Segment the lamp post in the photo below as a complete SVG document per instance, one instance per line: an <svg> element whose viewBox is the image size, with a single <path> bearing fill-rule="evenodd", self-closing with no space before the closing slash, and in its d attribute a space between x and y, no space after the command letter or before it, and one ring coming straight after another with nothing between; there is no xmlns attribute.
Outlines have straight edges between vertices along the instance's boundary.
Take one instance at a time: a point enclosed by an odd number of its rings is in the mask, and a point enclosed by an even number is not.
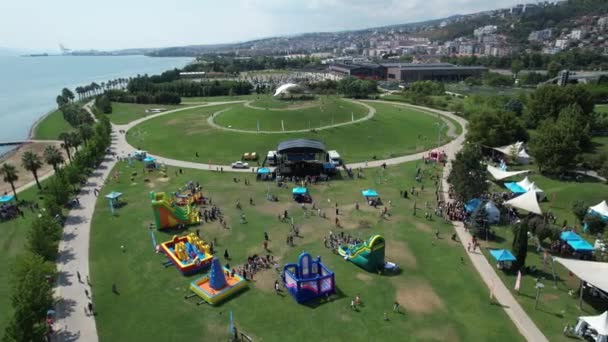
<svg viewBox="0 0 608 342"><path fill-rule="evenodd" d="M538 304L538 302L540 297L541 291L544 287L544 284L540 283L540 281L539 279L536 283L535 287L536 289L536 295L534 308L536 311Z"/></svg>

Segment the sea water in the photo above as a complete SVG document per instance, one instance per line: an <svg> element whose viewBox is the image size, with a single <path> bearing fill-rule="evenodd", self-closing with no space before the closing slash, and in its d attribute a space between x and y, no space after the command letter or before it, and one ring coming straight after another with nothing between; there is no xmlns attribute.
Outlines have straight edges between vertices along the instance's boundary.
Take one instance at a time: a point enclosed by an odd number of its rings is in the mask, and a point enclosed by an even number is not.
<svg viewBox="0 0 608 342"><path fill-rule="evenodd" d="M133 77L139 74L157 74L176 67L182 67L191 61L191 58L154 58L142 56L59 56L37 57L0 56L0 142L15 141L27 139L30 128L38 119L50 111L56 109L56 97L64 87L71 88L77 98L74 88L95 82L99 84L106 81L119 78ZM0 147L0 154L5 152L11 147Z"/></svg>

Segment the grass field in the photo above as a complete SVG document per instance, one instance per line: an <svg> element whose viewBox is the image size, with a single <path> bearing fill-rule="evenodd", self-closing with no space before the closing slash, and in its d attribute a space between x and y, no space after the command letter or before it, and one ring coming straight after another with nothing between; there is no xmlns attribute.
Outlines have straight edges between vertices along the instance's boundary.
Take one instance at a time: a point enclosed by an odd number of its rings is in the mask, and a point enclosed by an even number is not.
<svg viewBox="0 0 608 342"><path fill-rule="evenodd" d="M64 120L62 112L58 110L55 110L39 122L36 127L33 133L33 139L46 140L57 140L59 135L62 133L72 131L73 129L68 122Z"/></svg>
<svg viewBox="0 0 608 342"><path fill-rule="evenodd" d="M545 277L542 282L546 285L543 291L543 296L538 309L534 310L535 294L535 275L524 275L520 295L514 295L522 306L550 341L571 341L562 334L562 329L567 324L573 325L579 315L595 315L598 311L586 303L583 307L583 313L578 309L578 297L569 295L568 291L577 289L579 285L578 278L570 276L567 270L559 264L555 263L555 271L558 277L557 288L553 280L550 262L543 266L543 255L536 253L535 248L530 244L526 262L526 266L534 266L541 271L536 277ZM564 220L571 226L576 224L581 235L580 226L572 213L571 207L574 200L584 200L590 205L594 205L605 199L608 192L608 185L590 180L582 182L569 182L553 180L538 174L534 174L528 177L546 192L548 201L542 202L541 207L544 212L550 211L557 216L557 224L561 226ZM512 249L513 234L510 226L494 227L499 238L495 241L489 243L488 247ZM506 286L514 292L516 274L498 272ZM595 241L594 237L582 234L592 245ZM483 252L491 263L496 264L486 251Z"/></svg>
<svg viewBox="0 0 608 342"><path fill-rule="evenodd" d="M283 99L278 98L271 95L261 95L252 101L251 105L256 107L265 108L278 109L295 108L311 106L317 106L321 104L327 104L335 101L336 98L327 96L321 97L317 96L316 98L312 99L305 100L295 99L291 99L287 98Z"/></svg>
<svg viewBox="0 0 608 342"><path fill-rule="evenodd" d="M595 105L595 111L603 113L608 113L608 105Z"/></svg>
<svg viewBox="0 0 608 342"><path fill-rule="evenodd" d="M19 218L8 221L0 222L0 230L3 234L0 234L0 333L2 335L12 312L10 301L10 288L9 279L11 266L16 256L24 251L28 233L35 214L28 209L24 209L24 218ZM22 192L18 193L19 200L36 201L38 196L38 189L34 186ZM44 184L44 181L40 183Z"/></svg>
<svg viewBox="0 0 608 342"><path fill-rule="evenodd" d="M458 83L449 83L445 85L446 91L447 91L464 95L515 95L519 93L529 93L533 91L533 88L526 88L504 87L477 86L468 86L464 84Z"/></svg>
<svg viewBox="0 0 608 342"><path fill-rule="evenodd" d="M328 149L337 149L347 163L370 160L375 156L379 159L389 158L426 150L436 146L438 127L434 124L440 120L436 116L424 114L417 111L390 104L369 103L378 110L374 118L363 122L325 130L296 134L252 134L220 131L209 126L206 120L209 115L235 105L224 105L193 109L152 119L132 128L127 134L127 138L131 145L139 149L144 149L158 155L182 160L217 163L227 163L235 161L245 152L256 152L264 156L268 150L274 150L279 141L297 138L310 138L324 141ZM195 157L196 151L206 159L202 160ZM447 141L444 135L441 141Z"/></svg>
<svg viewBox="0 0 608 342"><path fill-rule="evenodd" d="M258 122L262 131L282 131L282 121L286 130L300 130L321 127L333 124L348 122L364 117L368 113L368 109L362 105L356 104L333 97L316 102L301 103L303 109L295 109L298 107L290 107L294 110L271 110L255 109L242 105L234 105L225 111L215 117L214 121L221 126L247 130L256 131ZM281 101L276 100L272 101L267 100L266 103L277 105L282 105ZM260 106L256 101L251 105ZM314 105L311 107L304 107L308 105Z"/></svg>
<svg viewBox="0 0 608 342"><path fill-rule="evenodd" d="M147 104L121 103L114 102L112 104L112 113L108 115L108 117L112 123L122 125L146 116L147 115L146 110L152 109L161 108L168 110L179 108L181 106L169 105Z"/></svg>
<svg viewBox="0 0 608 342"><path fill-rule="evenodd" d="M174 178L174 169L168 169L169 179L159 179L156 175L136 176L132 183L127 177L140 166L131 169L124 163L118 163L120 183L111 182L103 188L92 222L91 249L91 277L93 285L93 299L98 312L96 322L101 341L127 340L132 341L166 340L219 341L227 337L229 314L233 313L237 327L257 341L367 341L398 340L427 341L516 341L523 340L500 306L489 305L488 292L472 265L459 261L466 253L459 244L450 240L452 227L438 221L426 221L421 213L412 217L413 199L399 199L399 190L414 185L415 163L389 168L382 173L379 168L366 170L366 178L312 186L310 192L319 207L329 215L328 221L315 216L304 218L302 209L291 198L290 189L281 189L272 184L252 181L249 187L233 181L234 174L186 170ZM310 305L298 305L288 296L275 295L272 284L279 277L272 269L258 272L246 291L217 307L194 305L195 299L185 300L192 277L184 277L173 267L163 268L164 257L154 253L148 226L153 220L148 198L148 191L172 191L189 180L200 181L206 194L221 208L230 226L227 231L215 223L201 225L201 236L207 240L217 239L216 253L220 255L227 249L231 254L230 266L243 263L248 255L265 254L262 247L263 232L269 232L271 253L283 264L294 261L303 250L321 256L325 264L335 272L338 293L331 301ZM363 238L379 232L387 239L387 258L399 264L403 271L399 275L383 276L366 272L323 247L322 238L332 229L336 234L343 229L333 227L334 204L339 203L344 233ZM360 212L354 209L354 202L363 200L359 191L373 186L386 202L392 200L391 217L387 220L379 219L379 210L362 203ZM287 209L300 227L302 238L296 238L296 247L287 247L285 242L290 226L277 220L277 214ZM112 217L103 195L111 191L120 191L128 204L118 210L118 216ZM433 181L429 179L432 168L423 164L425 189L416 200L420 203L434 199ZM240 212L233 206L237 199L244 203L243 212L250 223L238 224ZM359 294L364 304L357 313L349 308L350 299ZM158 242L169 240L175 232L153 232ZM392 313L392 304L396 299L401 303L405 314ZM279 202L267 202L265 197L269 184L271 192L279 197ZM112 294L111 287L115 283L120 295ZM383 312L388 312L390 321L383 321ZM443 239L436 240L434 235L437 229ZM250 197L255 201L254 207L248 204ZM126 246L126 253L121 252L121 245Z"/></svg>

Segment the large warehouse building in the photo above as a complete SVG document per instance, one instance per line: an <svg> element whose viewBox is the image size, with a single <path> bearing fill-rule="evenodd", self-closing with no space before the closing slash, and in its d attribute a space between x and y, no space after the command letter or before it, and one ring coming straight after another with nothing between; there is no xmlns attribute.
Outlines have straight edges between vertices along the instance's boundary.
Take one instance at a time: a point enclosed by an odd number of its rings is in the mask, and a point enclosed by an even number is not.
<svg viewBox="0 0 608 342"><path fill-rule="evenodd" d="M420 64L408 63L358 64L333 64L329 66L330 72L341 75L352 76L363 79L371 79L393 81L406 84L418 81L430 80L448 82L456 82L461 81L469 77L479 77L488 70L485 67L473 66L462 67L447 63Z"/></svg>

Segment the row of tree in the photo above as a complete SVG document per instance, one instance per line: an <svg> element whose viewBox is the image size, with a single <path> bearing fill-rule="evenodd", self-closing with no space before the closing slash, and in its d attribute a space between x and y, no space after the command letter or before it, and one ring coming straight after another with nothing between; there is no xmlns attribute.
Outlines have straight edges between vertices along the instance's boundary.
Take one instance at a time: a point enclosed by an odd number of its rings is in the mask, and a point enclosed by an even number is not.
<svg viewBox="0 0 608 342"><path fill-rule="evenodd" d="M264 70L273 69L302 69L323 67L319 58L309 56L305 56L296 58L290 58L266 56L247 58L242 58L225 56L209 55L204 55L197 58L197 63L190 64L183 68L183 71L187 71L222 72L230 74L235 74L244 71Z"/></svg>
<svg viewBox="0 0 608 342"><path fill-rule="evenodd" d="M54 307L53 288L57 274L55 266L55 261L58 255L58 247L62 232L61 222L62 210L80 186L81 182L101 163L110 144L111 124L105 116L100 116L93 129L93 134L81 150L76 150L71 163L67 164L57 148L50 146L45 149L42 158L33 153L24 153L22 160L23 166L37 177L36 172L42 166L42 159L47 163L52 165L56 172L39 192L43 200L42 209L34 219L28 233L25 251L14 259L10 275L10 296L12 308L12 315L4 332L3 341L39 341L48 340L50 329L46 324L47 311ZM14 183L19 179L15 167L5 163L0 169L4 181L10 183L14 192Z"/></svg>
<svg viewBox="0 0 608 342"><path fill-rule="evenodd" d="M174 93L180 96L187 97L241 95L245 95L250 94L253 87L250 82L240 81L218 81L198 82L190 80L177 80L169 82L159 83L153 82L150 77L146 76L133 78L126 87L131 94L155 94L163 92L168 93Z"/></svg>
<svg viewBox="0 0 608 342"><path fill-rule="evenodd" d="M377 93L377 82L373 80L364 80L353 77L347 77L342 79L337 82L337 92L341 94L346 97L355 98L365 98L373 94Z"/></svg>
<svg viewBox="0 0 608 342"><path fill-rule="evenodd" d="M155 93L141 92L134 94L121 90L111 90L96 99L96 106L106 113L111 112L111 102L133 103L144 104L153 104L176 105L181 103L181 98L178 94L171 92L163 92Z"/></svg>

